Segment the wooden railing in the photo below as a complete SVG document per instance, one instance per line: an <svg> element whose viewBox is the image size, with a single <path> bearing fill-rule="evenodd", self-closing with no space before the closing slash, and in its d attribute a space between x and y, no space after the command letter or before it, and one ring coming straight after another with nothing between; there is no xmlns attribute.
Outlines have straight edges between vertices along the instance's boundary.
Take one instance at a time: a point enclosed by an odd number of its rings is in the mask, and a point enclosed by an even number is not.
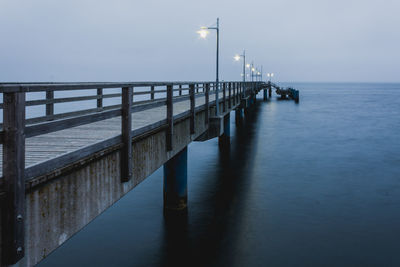
<svg viewBox="0 0 400 267"><path fill-rule="evenodd" d="M66 165L112 146L122 146L124 160L130 158L130 148L126 144L134 137L145 133L156 128L165 128L167 135L167 151L172 149L172 137L174 120L189 116L191 120L191 133L194 133L194 116L201 110L208 110L215 105L216 100L210 101L210 94L216 94L215 82L147 82L145 83L32 83L28 84L0 83L0 92L3 96L4 103L0 103L0 110L3 114L3 121L0 125L0 144L3 144L3 177L8 176L8 166L19 157L18 162L12 165L18 167L19 176L23 174L25 180L29 181L33 178L44 174L52 170ZM116 136L48 161L25 168L24 160L21 160L25 154L25 139L111 118L122 116L121 135ZM233 104L225 99L234 99L236 104L255 90L265 88L269 84L260 82L220 82L220 88L219 93L223 96L218 100L223 103L222 111L224 112ZM131 118L133 113L154 108L166 105L167 115L164 121L159 121L132 132ZM93 107L78 110L55 113L55 107L60 104L75 104L83 101L93 101ZM190 99L190 109L186 112L173 117L173 103L182 102ZM36 106L44 107L42 114L29 118L25 118L27 108ZM42 92L44 99L25 100L29 95ZM204 105L196 107L196 98L205 97ZM127 160L127 172L123 180L129 180L131 168ZM105 104L106 99L114 99L121 104ZM209 112L205 112L205 118L207 124L209 119ZM63 92L62 97L54 97L58 92ZM85 95L77 95L84 90ZM107 93L108 89L115 92ZM37 183L32 181L31 186ZM0 184L4 180L0 178ZM88 95L88 91L93 93ZM123 150L127 147L127 151Z"/></svg>

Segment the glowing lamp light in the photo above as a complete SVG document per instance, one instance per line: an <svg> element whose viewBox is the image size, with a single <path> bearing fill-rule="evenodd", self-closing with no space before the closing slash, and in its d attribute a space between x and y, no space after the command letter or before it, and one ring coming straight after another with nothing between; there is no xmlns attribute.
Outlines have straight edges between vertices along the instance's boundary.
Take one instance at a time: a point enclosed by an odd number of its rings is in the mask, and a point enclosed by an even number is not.
<svg viewBox="0 0 400 267"><path fill-rule="evenodd" d="M255 72L255 68L250 69L254 72Z"/></svg>
<svg viewBox="0 0 400 267"><path fill-rule="evenodd" d="M234 58L235 61L239 61L240 60L240 56L239 55L235 55Z"/></svg>
<svg viewBox="0 0 400 267"><path fill-rule="evenodd" d="M250 64L246 64L246 67L249 68L250 68Z"/></svg>
<svg viewBox="0 0 400 267"><path fill-rule="evenodd" d="M198 31L197 32L200 36L201 38L205 39L209 33L209 30L208 32L207 27L200 27L202 28Z"/></svg>

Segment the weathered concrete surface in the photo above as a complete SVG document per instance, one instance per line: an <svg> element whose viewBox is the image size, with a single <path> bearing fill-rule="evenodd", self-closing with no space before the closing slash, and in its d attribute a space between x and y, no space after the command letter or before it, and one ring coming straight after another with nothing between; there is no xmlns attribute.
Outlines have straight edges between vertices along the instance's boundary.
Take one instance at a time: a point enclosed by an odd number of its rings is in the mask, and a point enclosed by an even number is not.
<svg viewBox="0 0 400 267"><path fill-rule="evenodd" d="M22 266L31 266L37 263L77 232L161 166L169 159L186 146L207 129L205 123L205 111L200 111L195 118L195 134L190 136L190 119L186 118L174 125L173 150L169 152L166 151L166 140L165 131L160 131L133 143L133 179L125 183L120 183L120 157L119 150L112 152L97 160L85 165L71 173L63 175L49 183L34 189L26 194L26 256L18 264Z"/></svg>

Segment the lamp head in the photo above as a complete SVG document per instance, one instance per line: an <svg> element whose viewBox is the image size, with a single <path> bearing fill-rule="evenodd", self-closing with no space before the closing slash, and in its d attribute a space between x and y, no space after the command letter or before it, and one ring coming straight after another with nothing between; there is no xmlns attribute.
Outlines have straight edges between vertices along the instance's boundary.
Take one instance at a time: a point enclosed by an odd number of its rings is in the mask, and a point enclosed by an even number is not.
<svg viewBox="0 0 400 267"><path fill-rule="evenodd" d="M208 27L201 27L199 31L196 32L200 35L201 38L205 39L209 33L208 29L206 28Z"/></svg>
<svg viewBox="0 0 400 267"><path fill-rule="evenodd" d="M234 57L235 61L239 61L240 60L240 56L239 55L235 55Z"/></svg>

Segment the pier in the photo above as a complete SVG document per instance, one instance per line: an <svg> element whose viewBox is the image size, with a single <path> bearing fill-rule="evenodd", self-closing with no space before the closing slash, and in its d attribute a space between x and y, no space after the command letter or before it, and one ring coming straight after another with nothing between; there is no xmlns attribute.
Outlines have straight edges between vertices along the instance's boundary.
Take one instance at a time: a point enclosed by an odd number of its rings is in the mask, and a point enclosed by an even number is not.
<svg viewBox="0 0 400 267"><path fill-rule="evenodd" d="M256 100L256 95L261 91L271 90L271 83L259 82L220 82L217 96L216 82L147 82L143 83L45 83L23 84L0 84L0 91L3 95L3 102L0 106L3 112L3 122L0 134L2 164L0 168L1 228L1 242L0 253L2 266L18 263L29 266L35 265L160 167L164 165L164 212L186 212L187 203L187 146L194 141L204 141L218 137L220 148L229 147L230 137L229 120L231 111L235 111L235 118L238 123ZM93 101L95 107L68 112L55 112L57 104L67 104L75 105L88 100ZM25 119L27 108L36 106L43 107L44 115ZM29 100L28 95L42 92L43 98ZM106 105L107 99L117 99L118 104ZM63 92L62 97L56 97L59 92Z"/></svg>

